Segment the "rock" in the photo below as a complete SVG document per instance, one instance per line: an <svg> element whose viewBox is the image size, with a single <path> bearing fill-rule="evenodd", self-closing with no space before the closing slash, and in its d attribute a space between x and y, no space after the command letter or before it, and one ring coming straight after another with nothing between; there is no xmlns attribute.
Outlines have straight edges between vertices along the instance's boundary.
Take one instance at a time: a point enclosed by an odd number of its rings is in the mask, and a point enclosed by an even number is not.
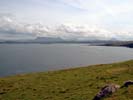
<svg viewBox="0 0 133 100"><path fill-rule="evenodd" d="M99 93L95 96L93 100L101 100L102 98L112 94L113 93L117 91L120 87L119 85L113 84L109 84L105 86L104 86Z"/></svg>
<svg viewBox="0 0 133 100"><path fill-rule="evenodd" d="M123 86L120 88L127 87L130 85L133 85L133 81L129 80L129 81L124 82Z"/></svg>

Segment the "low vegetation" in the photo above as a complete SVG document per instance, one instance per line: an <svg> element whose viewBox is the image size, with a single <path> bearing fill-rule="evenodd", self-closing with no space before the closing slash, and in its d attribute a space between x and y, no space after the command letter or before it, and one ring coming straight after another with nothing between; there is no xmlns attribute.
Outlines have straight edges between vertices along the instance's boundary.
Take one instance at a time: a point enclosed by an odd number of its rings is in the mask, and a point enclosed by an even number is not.
<svg viewBox="0 0 133 100"><path fill-rule="evenodd" d="M94 96L98 93L101 88L102 87L109 83L113 83L121 85L126 81L129 80L133 80L133 60L125 62L110 64L103 64L86 67L83 67L71 69L56 71L48 72L44 72L19 75L1 78L0 79L0 100L92 100ZM132 85L128 87L120 89L116 92L108 97L104 98L104 100L133 100L133 87Z"/></svg>

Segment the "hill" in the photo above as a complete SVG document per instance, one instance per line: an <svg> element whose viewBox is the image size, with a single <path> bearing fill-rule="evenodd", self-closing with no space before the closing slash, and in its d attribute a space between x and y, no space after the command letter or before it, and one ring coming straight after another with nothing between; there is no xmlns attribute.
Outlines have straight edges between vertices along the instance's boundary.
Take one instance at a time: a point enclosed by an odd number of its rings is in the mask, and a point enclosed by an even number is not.
<svg viewBox="0 0 133 100"><path fill-rule="evenodd" d="M43 72L38 73L24 74L13 76L2 78L0 78L0 100L92 100L92 99L100 89L108 83L113 83L121 85L126 81L129 80L133 80L133 60L125 62L110 64L103 64L90 66L77 68L64 70L57 71ZM119 90L112 95L104 99L105 100L133 100L133 86L129 86L128 88L123 88Z"/></svg>
<svg viewBox="0 0 133 100"><path fill-rule="evenodd" d="M107 39L107 41L103 40L69 40L58 37L38 37L34 39L22 40L0 40L0 44L48 44L61 43L72 44L70 43L81 44L88 44L97 45L105 43L103 44L107 43L111 43L110 42L112 43L112 41L108 41Z"/></svg>
<svg viewBox="0 0 133 100"><path fill-rule="evenodd" d="M57 37L52 38L54 37L38 37L34 40L33 41L33 42L42 43L57 43L60 42L58 43L63 42L66 40L61 39L63 38Z"/></svg>
<svg viewBox="0 0 133 100"><path fill-rule="evenodd" d="M133 41L116 41L111 43L107 43L101 44L104 46L122 46L126 47L133 48Z"/></svg>

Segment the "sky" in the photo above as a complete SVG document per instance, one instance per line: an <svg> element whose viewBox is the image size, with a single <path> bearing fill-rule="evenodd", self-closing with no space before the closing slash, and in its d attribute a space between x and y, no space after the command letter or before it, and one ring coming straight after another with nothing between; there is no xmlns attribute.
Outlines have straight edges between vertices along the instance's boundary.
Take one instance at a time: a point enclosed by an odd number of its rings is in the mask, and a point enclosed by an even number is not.
<svg viewBox="0 0 133 100"><path fill-rule="evenodd" d="M133 0L0 0L0 39L33 39L37 37L60 37L66 39L71 39L84 40L95 39L108 40L112 39L123 40L133 40L133 19L132 21L133 15Z"/></svg>

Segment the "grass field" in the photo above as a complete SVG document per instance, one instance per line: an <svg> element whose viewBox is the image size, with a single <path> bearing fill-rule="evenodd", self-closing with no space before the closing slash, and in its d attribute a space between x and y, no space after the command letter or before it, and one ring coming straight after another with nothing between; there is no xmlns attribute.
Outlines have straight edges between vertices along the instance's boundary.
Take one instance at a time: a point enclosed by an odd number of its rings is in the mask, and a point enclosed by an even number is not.
<svg viewBox="0 0 133 100"><path fill-rule="evenodd" d="M0 100L92 100L92 99L100 89L100 88L109 83L113 83L121 85L126 81L129 80L133 80L133 60L125 62L110 64L103 64L91 66L77 68L64 70L57 71L45 72L27 74L12 76L8 77L0 78ZM112 95L104 99L105 100L133 100L133 86L129 86L128 88L124 88L120 89Z"/></svg>

